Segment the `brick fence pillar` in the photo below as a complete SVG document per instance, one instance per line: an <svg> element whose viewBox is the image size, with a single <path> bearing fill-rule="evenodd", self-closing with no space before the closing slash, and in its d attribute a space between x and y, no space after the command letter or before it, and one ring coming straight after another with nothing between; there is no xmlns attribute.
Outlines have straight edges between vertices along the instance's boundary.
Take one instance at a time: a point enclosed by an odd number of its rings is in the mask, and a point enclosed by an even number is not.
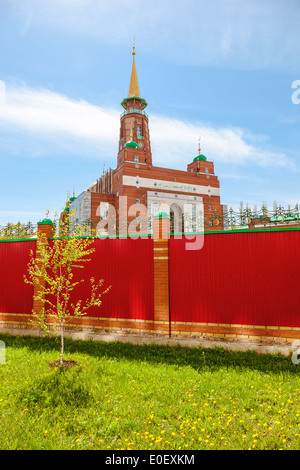
<svg viewBox="0 0 300 470"><path fill-rule="evenodd" d="M170 234L170 216L165 212L161 212L153 218L154 257L154 329L159 333L167 335L170 335L170 321L169 298L169 245L168 241Z"/></svg>
<svg viewBox="0 0 300 470"><path fill-rule="evenodd" d="M40 256L39 246L44 245L44 246L49 244L49 238L54 237L55 225L50 219L45 219L41 222L38 222L37 242L36 257L36 261L39 266L42 266L44 260ZM45 304L43 300L37 300L33 299L33 310L35 313L39 313ZM34 286L34 296L36 296L40 291L41 284L44 288L46 286L42 284L43 281L41 280L40 284Z"/></svg>

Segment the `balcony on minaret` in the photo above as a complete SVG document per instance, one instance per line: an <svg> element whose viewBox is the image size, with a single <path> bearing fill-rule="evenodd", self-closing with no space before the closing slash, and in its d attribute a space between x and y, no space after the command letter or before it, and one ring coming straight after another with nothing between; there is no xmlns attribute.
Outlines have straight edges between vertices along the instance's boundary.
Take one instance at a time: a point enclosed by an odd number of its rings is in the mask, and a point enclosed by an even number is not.
<svg viewBox="0 0 300 470"><path fill-rule="evenodd" d="M122 100L121 104L125 111L121 114L121 118L125 115L127 114L136 113L145 115L148 119L148 117L147 113L143 110L148 106L147 101L142 98L138 97L129 97Z"/></svg>
<svg viewBox="0 0 300 470"><path fill-rule="evenodd" d="M143 110L139 109L136 107L135 108L131 107L130 109L125 109L123 113L120 115L120 119L121 118L126 115L131 114L139 114L143 115L148 118L149 118L147 113Z"/></svg>

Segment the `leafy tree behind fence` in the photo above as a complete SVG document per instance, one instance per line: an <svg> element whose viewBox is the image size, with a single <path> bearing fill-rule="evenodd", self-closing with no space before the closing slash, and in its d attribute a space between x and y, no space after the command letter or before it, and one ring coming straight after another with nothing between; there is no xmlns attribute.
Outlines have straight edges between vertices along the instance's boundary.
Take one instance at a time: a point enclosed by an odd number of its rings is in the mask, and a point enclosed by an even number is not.
<svg viewBox="0 0 300 470"><path fill-rule="evenodd" d="M37 230L37 226L33 224L29 221L28 223L24 224L23 224L19 222L15 224L9 222L6 226L0 226L0 239L16 239L31 238L36 236Z"/></svg>

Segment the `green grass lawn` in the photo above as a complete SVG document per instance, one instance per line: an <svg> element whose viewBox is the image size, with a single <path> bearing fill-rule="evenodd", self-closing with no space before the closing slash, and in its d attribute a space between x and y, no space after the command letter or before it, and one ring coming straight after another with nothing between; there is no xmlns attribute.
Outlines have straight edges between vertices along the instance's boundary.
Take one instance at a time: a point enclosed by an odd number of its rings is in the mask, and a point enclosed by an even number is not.
<svg viewBox="0 0 300 470"><path fill-rule="evenodd" d="M180 450L211 449L298 449L300 444L300 366L293 364L291 358L280 355L260 355L254 352L236 352L215 348L210 349L127 344L118 342L112 343L66 339L66 350L65 359L75 360L80 365L66 369L50 368L49 363L59 358L59 344L53 339L0 335L6 346L6 364L0 364L0 449L132 449Z"/></svg>

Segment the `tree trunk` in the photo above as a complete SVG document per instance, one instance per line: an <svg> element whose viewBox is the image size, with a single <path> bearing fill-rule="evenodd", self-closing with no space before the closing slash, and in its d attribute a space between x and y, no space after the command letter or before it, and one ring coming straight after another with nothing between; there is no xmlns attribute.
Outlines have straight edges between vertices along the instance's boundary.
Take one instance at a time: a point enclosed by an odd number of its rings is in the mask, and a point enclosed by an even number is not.
<svg viewBox="0 0 300 470"><path fill-rule="evenodd" d="M61 325L60 333L61 335L61 348L60 361L60 365L63 365L63 361L64 347L64 336L63 325Z"/></svg>

